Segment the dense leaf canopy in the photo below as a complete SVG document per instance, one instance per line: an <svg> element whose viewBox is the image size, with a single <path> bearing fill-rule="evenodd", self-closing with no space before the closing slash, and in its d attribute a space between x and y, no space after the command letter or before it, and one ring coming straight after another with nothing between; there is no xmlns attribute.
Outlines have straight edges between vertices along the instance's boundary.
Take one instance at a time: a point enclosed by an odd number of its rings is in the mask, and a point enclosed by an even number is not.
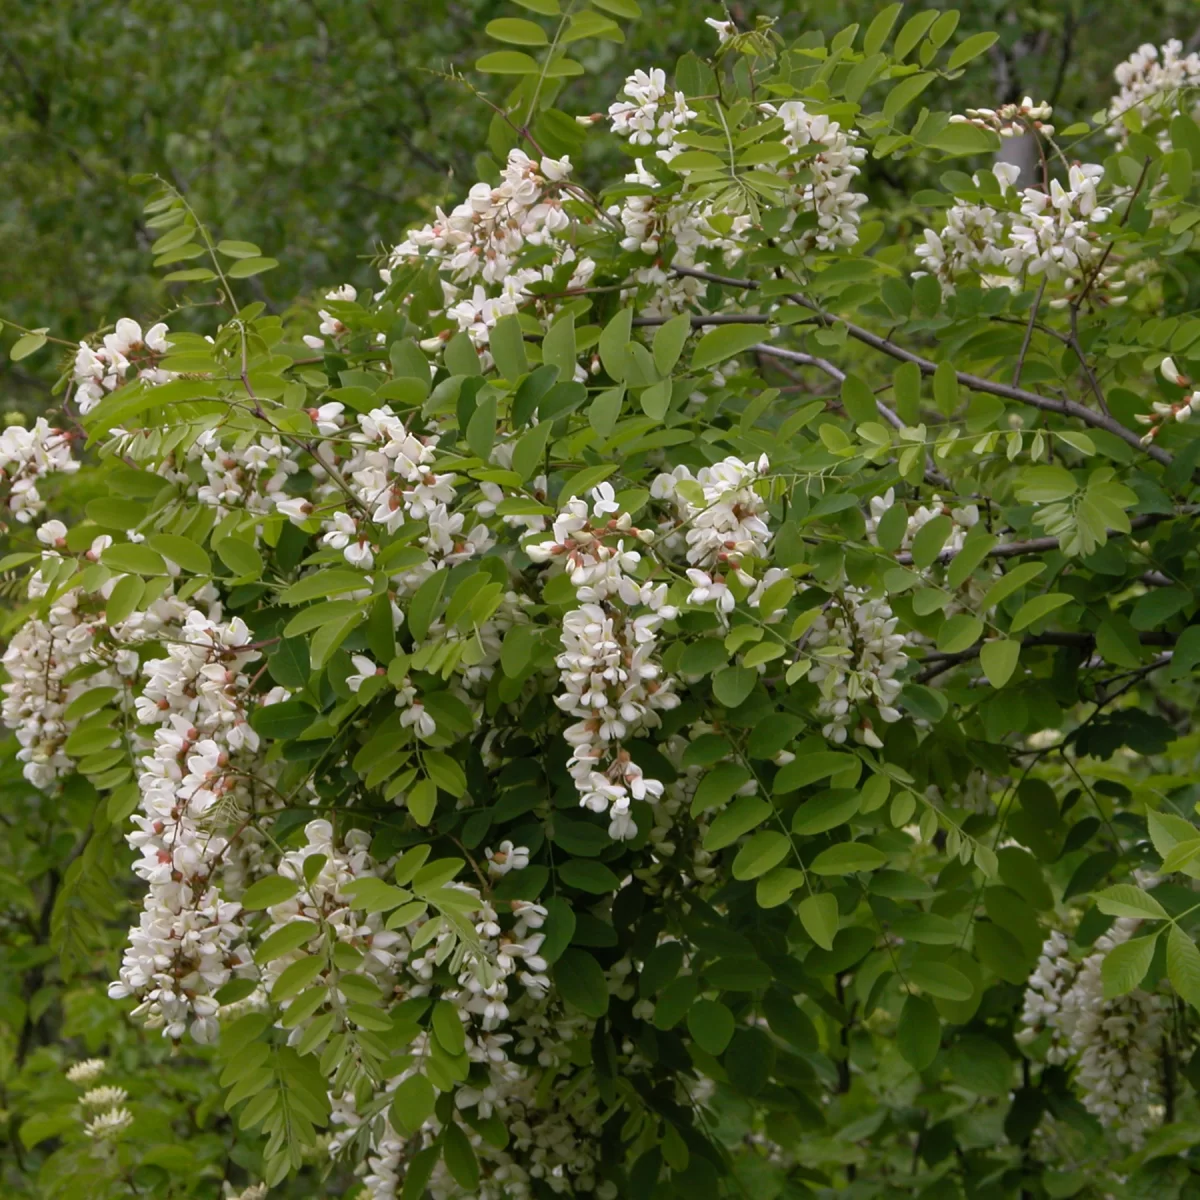
<svg viewBox="0 0 1200 1200"><path fill-rule="evenodd" d="M633 0L402 5L317 4L68 6L3 33L1 136L14 155L2 229L14 248L0 293L15 408L0 436L4 595L0 1038L5 1194L56 1197L462 1197L1193 1196L1200 1187L1197 733L1200 338L1197 259L1200 69L1184 4L1137 9L813 5L806 13L641 11Z"/></svg>

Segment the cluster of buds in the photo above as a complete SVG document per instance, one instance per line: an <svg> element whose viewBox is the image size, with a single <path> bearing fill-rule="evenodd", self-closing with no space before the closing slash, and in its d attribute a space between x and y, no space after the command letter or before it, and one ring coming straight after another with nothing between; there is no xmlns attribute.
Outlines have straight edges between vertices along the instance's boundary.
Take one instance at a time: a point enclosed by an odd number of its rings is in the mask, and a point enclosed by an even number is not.
<svg viewBox="0 0 1200 1200"><path fill-rule="evenodd" d="M1052 106L1045 102L1035 104L1031 97L1025 97L1020 104L1011 103L1002 106L998 109L982 108L966 110L966 115L952 115L950 123L970 123L980 128L993 130L1002 137L1007 138L1019 136L1031 130L1047 135L1054 134L1054 126L1047 123L1052 113Z"/></svg>
<svg viewBox="0 0 1200 1200"><path fill-rule="evenodd" d="M1186 423L1200 408L1200 391L1192 390L1191 378L1180 371L1171 357L1166 357L1160 365L1160 370L1167 380L1185 390L1186 394L1178 401L1169 403L1157 401L1152 403L1152 414L1136 414L1137 422L1150 427L1141 440L1145 444L1152 442L1158 435L1164 424L1170 420Z"/></svg>

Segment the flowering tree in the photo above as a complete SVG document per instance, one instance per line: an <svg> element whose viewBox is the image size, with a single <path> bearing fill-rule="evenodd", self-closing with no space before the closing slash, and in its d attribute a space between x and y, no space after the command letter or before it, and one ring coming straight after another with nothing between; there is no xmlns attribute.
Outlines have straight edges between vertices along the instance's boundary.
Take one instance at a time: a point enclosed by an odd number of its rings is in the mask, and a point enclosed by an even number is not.
<svg viewBox="0 0 1200 1200"><path fill-rule="evenodd" d="M108 993L169 1044L214 1046L226 1110L259 1141L266 1187L325 1153L372 1197L713 1196L845 1186L949 1196L1188 1186L1199 1128L1188 1063L1200 994L1193 738L1195 437L1189 259L1200 56L1146 46L1116 70L1119 91L1095 122L1058 130L1044 102L935 113L919 100L989 48L991 33L954 41L957 13L880 11L868 28L784 45L765 21L749 31L713 18L714 56L632 73L606 114L570 114L571 44L620 37L631 0L607 0L560 17L556 0L524 1L535 16L497 18L480 71L517 82L494 106L487 177L386 255L377 294L331 290L314 326L244 301L240 282L277 265L253 244L216 240L179 192L157 179L145 211L168 282L188 285L207 333L129 319L72 350L54 415L0 435L0 459L24 601L10 623L3 710L28 781L52 797L72 786L95 798L94 839L125 828L143 905ZM871 162L937 163L972 158L912 198L921 223L874 212L865 185ZM123 1169L139 1154L124 1096L107 1083L85 1094L86 1136ZM66 944L95 871L84 856L55 910ZM1035 177L990 156L1012 136L1037 146ZM24 331L20 354L41 350L49 330Z"/></svg>

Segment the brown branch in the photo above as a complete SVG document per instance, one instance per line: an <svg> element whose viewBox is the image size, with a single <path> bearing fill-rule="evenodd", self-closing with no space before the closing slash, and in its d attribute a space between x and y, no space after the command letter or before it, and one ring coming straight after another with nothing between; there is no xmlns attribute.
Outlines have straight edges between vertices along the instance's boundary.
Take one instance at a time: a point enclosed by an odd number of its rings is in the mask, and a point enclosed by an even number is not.
<svg viewBox="0 0 1200 1200"><path fill-rule="evenodd" d="M980 642L966 650L955 652L931 651L919 661L930 666L916 675L912 682L924 683L954 667L977 657L984 643ZM1082 650L1095 649L1095 635L1090 633L1056 632L1027 636L1021 640L1022 648L1041 647L1072 647ZM1140 633L1139 643L1146 646L1174 646L1176 635L1161 631ZM1169 653L1145 668L1138 668L1136 672L1145 673L1171 659Z"/></svg>
<svg viewBox="0 0 1200 1200"><path fill-rule="evenodd" d="M1051 552L1059 548L1059 538L1047 536L1028 540L996 544L984 557L1002 559L1025 555ZM1156 513L1140 515L1131 519L1131 532L1182 516L1192 515L1191 510L1166 514ZM952 560L960 551L946 550L939 553L935 561L944 564ZM904 566L912 565L912 553L904 552L895 556L896 564ZM1109 530L1107 536L1111 538L1125 536L1121 531Z"/></svg>
<svg viewBox="0 0 1200 1200"><path fill-rule="evenodd" d="M1015 366L1012 381L1014 387L1019 386L1022 373L1031 342L1041 304L1047 285L1047 281L1043 280L1031 309L1028 322Z"/></svg>
<svg viewBox="0 0 1200 1200"><path fill-rule="evenodd" d="M749 346L750 351L762 356L774 357L802 365L817 367L840 384L846 379L845 372L824 358L797 351L774 347L764 342ZM937 486L947 488L953 486L950 480L936 469L931 456L926 454L925 480ZM876 397L875 401L878 412L893 428L900 430L906 427L904 422L896 412Z"/></svg>

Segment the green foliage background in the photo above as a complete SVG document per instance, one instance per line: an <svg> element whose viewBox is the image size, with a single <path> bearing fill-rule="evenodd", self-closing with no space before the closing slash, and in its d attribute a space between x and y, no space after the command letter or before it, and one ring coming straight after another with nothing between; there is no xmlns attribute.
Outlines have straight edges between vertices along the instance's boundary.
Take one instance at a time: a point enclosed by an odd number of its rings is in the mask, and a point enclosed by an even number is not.
<svg viewBox="0 0 1200 1200"><path fill-rule="evenodd" d="M141 200L126 180L132 173L158 172L180 189L220 237L256 241L283 264L258 286L260 299L277 312L298 296L346 281L370 285L376 251L476 179L474 159L487 140L490 112L451 72L466 71L485 46L482 26L507 10L501 0L258 0L250 5L229 0L38 0L20 5L10 0L0 15L0 318L74 338L125 314L169 311L173 292L146 272L152 235L140 224ZM16 1131L33 1116L45 1116L47 1139L74 1127L65 1113L77 1093L61 1076L71 1061L97 1053L111 1060L105 1081L129 1088L145 1145L161 1141L136 1184L153 1195L217 1195L220 1179L249 1182L256 1152L240 1143L220 1105L215 1073L201 1053L173 1053L159 1036L134 1029L104 994L129 922L123 844L90 838L91 804L68 793L50 809L9 760L0 773L0 1195L129 1195L127 1181L113 1181L77 1141L55 1151ZM964 0L962 31L998 28L1002 52L979 60L959 86L967 103L999 102L1026 94L1054 101L1062 126L1089 114L1108 100L1112 66L1141 42L1200 37L1200 12L1193 0L1141 2ZM671 64L688 48L708 49L711 37L693 0L649 4L625 45L590 42L573 103L603 111L629 69ZM869 19L882 5L865 0L736 6L735 16L778 15L783 37ZM0 391L6 407L35 412L56 369L51 354L26 362L0 361ZM891 220L902 226L916 181L872 160L866 186ZM289 1185L296 1196L343 1195L351 1181L335 1176L322 1182L309 1175ZM112 857L112 871L90 870L91 891L75 888L83 847Z"/></svg>
<svg viewBox="0 0 1200 1200"><path fill-rule="evenodd" d="M133 173L156 172L179 187L220 236L257 242L282 261L258 297L276 305L321 286L371 281L370 259L385 242L477 179L472 163L485 138L491 113L448 73L467 70L486 45L482 27L507 11L503 0L255 0L182 0L165 6L155 0L34 0L10 6L0 29L0 317L35 328L53 318L60 336L77 337L126 313L169 308L172 296L145 273L151 236L141 224L139 199L126 181ZM1056 103L1063 126L1104 103L1115 63L1141 42L1191 38L1200 22L1193 0L1153 0L1125 5L1103 0L966 0L961 31L999 29L1003 51L977 61L960 86L981 103L1030 94ZM657 0L628 31L626 45L591 41L583 58L588 76L572 84L572 101L604 111L625 75L636 66L671 66L686 49L708 49L713 35L700 22L720 9L686 0ZM735 4L734 17L776 16L787 40L814 28L828 33L884 7L873 0ZM25 369L0 364L0 389L32 403L38 386ZM883 197L902 205L909 181L877 170L870 180ZM906 5L906 11L952 5Z"/></svg>

